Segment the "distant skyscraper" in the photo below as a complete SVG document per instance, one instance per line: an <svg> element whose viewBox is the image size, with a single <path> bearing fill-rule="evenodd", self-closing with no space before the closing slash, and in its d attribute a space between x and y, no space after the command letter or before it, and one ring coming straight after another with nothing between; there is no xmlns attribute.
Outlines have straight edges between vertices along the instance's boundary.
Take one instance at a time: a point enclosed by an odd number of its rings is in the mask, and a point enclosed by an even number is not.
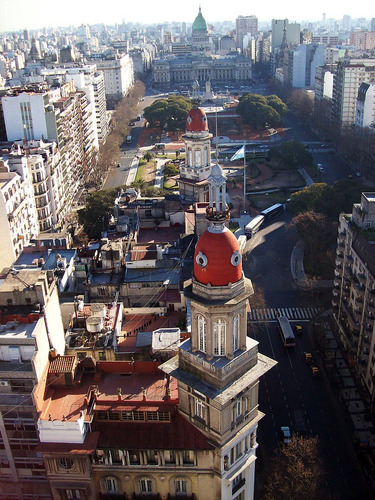
<svg viewBox="0 0 375 500"><path fill-rule="evenodd" d="M326 13L323 13L322 18L322 25L325 26L326 24Z"/></svg>
<svg viewBox="0 0 375 500"><path fill-rule="evenodd" d="M289 23L287 19L280 20L276 20L272 19L272 53L275 49L280 48L282 43L284 35L284 27L286 30L286 41L288 45L292 43L300 44L300 24L294 23Z"/></svg>
<svg viewBox="0 0 375 500"><path fill-rule="evenodd" d="M250 16L239 16L236 20L236 44L237 48L243 49L243 40L244 36L248 34L255 35L258 30L258 20L256 16L252 15Z"/></svg>
<svg viewBox="0 0 375 500"><path fill-rule="evenodd" d="M375 18L372 18L371 20L370 29L371 31L375 31Z"/></svg>

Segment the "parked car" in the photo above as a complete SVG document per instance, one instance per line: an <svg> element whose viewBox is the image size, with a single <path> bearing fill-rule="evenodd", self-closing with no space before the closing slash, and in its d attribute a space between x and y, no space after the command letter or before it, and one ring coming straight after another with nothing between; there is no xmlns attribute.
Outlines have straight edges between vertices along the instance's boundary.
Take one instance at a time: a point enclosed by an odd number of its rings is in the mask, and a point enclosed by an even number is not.
<svg viewBox="0 0 375 500"><path fill-rule="evenodd" d="M305 362L309 365L312 365L313 363L313 358L311 353L307 352L304 353L305 358Z"/></svg>
<svg viewBox="0 0 375 500"><path fill-rule="evenodd" d="M315 365L312 365L311 367L311 371L313 378L319 378L320 375L319 370Z"/></svg>
<svg viewBox="0 0 375 500"><path fill-rule="evenodd" d="M291 441L291 434L289 426L282 426L281 429L281 434L282 442L285 444L289 444Z"/></svg>

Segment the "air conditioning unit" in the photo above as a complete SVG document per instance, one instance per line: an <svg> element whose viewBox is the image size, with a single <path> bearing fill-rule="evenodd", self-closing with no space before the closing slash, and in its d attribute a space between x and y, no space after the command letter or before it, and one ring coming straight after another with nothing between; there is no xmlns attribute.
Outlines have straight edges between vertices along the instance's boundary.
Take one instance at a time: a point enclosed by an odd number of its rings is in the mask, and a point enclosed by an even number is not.
<svg viewBox="0 0 375 500"><path fill-rule="evenodd" d="M0 387L5 387L9 386L9 382L4 380L0 380Z"/></svg>

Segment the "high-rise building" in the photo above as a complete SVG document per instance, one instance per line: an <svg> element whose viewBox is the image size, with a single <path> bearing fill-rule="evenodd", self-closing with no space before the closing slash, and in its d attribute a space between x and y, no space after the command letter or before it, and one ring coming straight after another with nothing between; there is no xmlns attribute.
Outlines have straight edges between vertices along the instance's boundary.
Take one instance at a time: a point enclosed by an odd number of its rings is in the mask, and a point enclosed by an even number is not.
<svg viewBox="0 0 375 500"><path fill-rule="evenodd" d="M243 39L247 34L256 35L258 31L258 18L254 15L249 16L240 16L236 18L236 47L242 50L244 49L243 44Z"/></svg>
<svg viewBox="0 0 375 500"><path fill-rule="evenodd" d="M9 273L0 285L0 308L1 324L0 347L1 378L0 383L0 432L1 454L0 497L6 499L29 500L51 500L51 492L43 459L37 448L39 442L37 428L38 413L34 405L33 392L36 386L45 377L50 351L59 356L63 354L65 342L56 283L52 271L43 271L39 269L14 271Z"/></svg>
<svg viewBox="0 0 375 500"><path fill-rule="evenodd" d="M0 155L0 222L1 240L0 263L0 273L3 268L11 266L21 253L24 247L28 245L32 239L36 237L39 231L37 217L36 205L32 186L31 177L28 167L26 155L22 155L19 159L17 167L12 169L7 158Z"/></svg>
<svg viewBox="0 0 375 500"><path fill-rule="evenodd" d="M375 122L375 84L371 83L362 83L358 91L357 103L356 112L356 118L355 123L356 127L370 127L374 126Z"/></svg>
<svg viewBox="0 0 375 500"><path fill-rule="evenodd" d="M272 19L272 52L279 48L282 44L284 36L286 37L286 42L289 46L289 44L300 44L300 25L296 23L289 23L287 19L279 20ZM283 34L285 29L285 35Z"/></svg>
<svg viewBox="0 0 375 500"><path fill-rule="evenodd" d="M375 249L373 236L375 227L375 193L369 192L363 192L361 198L361 202L354 204L351 214L340 214L339 221L334 286L332 303L334 315L341 341L347 353L350 364L357 373L364 387L368 392L373 400L375 393L374 375L375 361L373 347L375 340Z"/></svg>
<svg viewBox="0 0 375 500"><path fill-rule="evenodd" d="M127 54L120 55L114 55L99 59L95 58L95 62L97 69L103 72L104 76L104 80L107 103L107 107L111 109L115 107L116 102L123 98L127 94L134 83L134 72L132 58Z"/></svg>
<svg viewBox="0 0 375 500"><path fill-rule="evenodd" d="M334 121L338 124L341 129L353 125L355 122L358 91L363 82L367 83L373 81L375 77L375 59L352 59L347 58L339 62L336 71L334 75L332 113Z"/></svg>
<svg viewBox="0 0 375 500"><path fill-rule="evenodd" d="M48 140L56 142L60 154L62 186L62 207L58 218L50 222L56 226L59 226L87 181L96 160L96 152L94 132L94 116L91 105L83 91L76 91L73 82L68 82L56 91L41 92L33 91L15 92L2 98L4 118L8 140Z"/></svg>

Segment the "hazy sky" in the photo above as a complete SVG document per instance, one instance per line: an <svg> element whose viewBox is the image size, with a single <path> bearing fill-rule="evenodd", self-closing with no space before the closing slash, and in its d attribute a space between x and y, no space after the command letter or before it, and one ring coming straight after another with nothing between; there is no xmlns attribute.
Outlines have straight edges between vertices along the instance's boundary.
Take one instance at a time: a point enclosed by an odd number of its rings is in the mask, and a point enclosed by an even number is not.
<svg viewBox="0 0 375 500"><path fill-rule="evenodd" d="M355 18L362 17L370 19L375 16L372 2L361 2L360 8L351 0L334 0L330 2L323 0L316 0L312 2L304 2L300 0L291 0L284 2L277 0L271 0L254 3L244 0L236 0L232 2L216 0L191 1L182 3L175 0L145 0L141 1L131 0L64 0L60 2L44 0L0 0L0 32L24 29L33 29L52 26L63 26L100 23L111 24L126 22L140 22L146 24L160 23L166 21L193 22L201 5L203 15L208 23L226 20L233 20L240 15L256 15L259 21L267 21L273 18L278 19L287 18L291 21L310 20L320 20L324 11L327 18L341 19L346 13Z"/></svg>

